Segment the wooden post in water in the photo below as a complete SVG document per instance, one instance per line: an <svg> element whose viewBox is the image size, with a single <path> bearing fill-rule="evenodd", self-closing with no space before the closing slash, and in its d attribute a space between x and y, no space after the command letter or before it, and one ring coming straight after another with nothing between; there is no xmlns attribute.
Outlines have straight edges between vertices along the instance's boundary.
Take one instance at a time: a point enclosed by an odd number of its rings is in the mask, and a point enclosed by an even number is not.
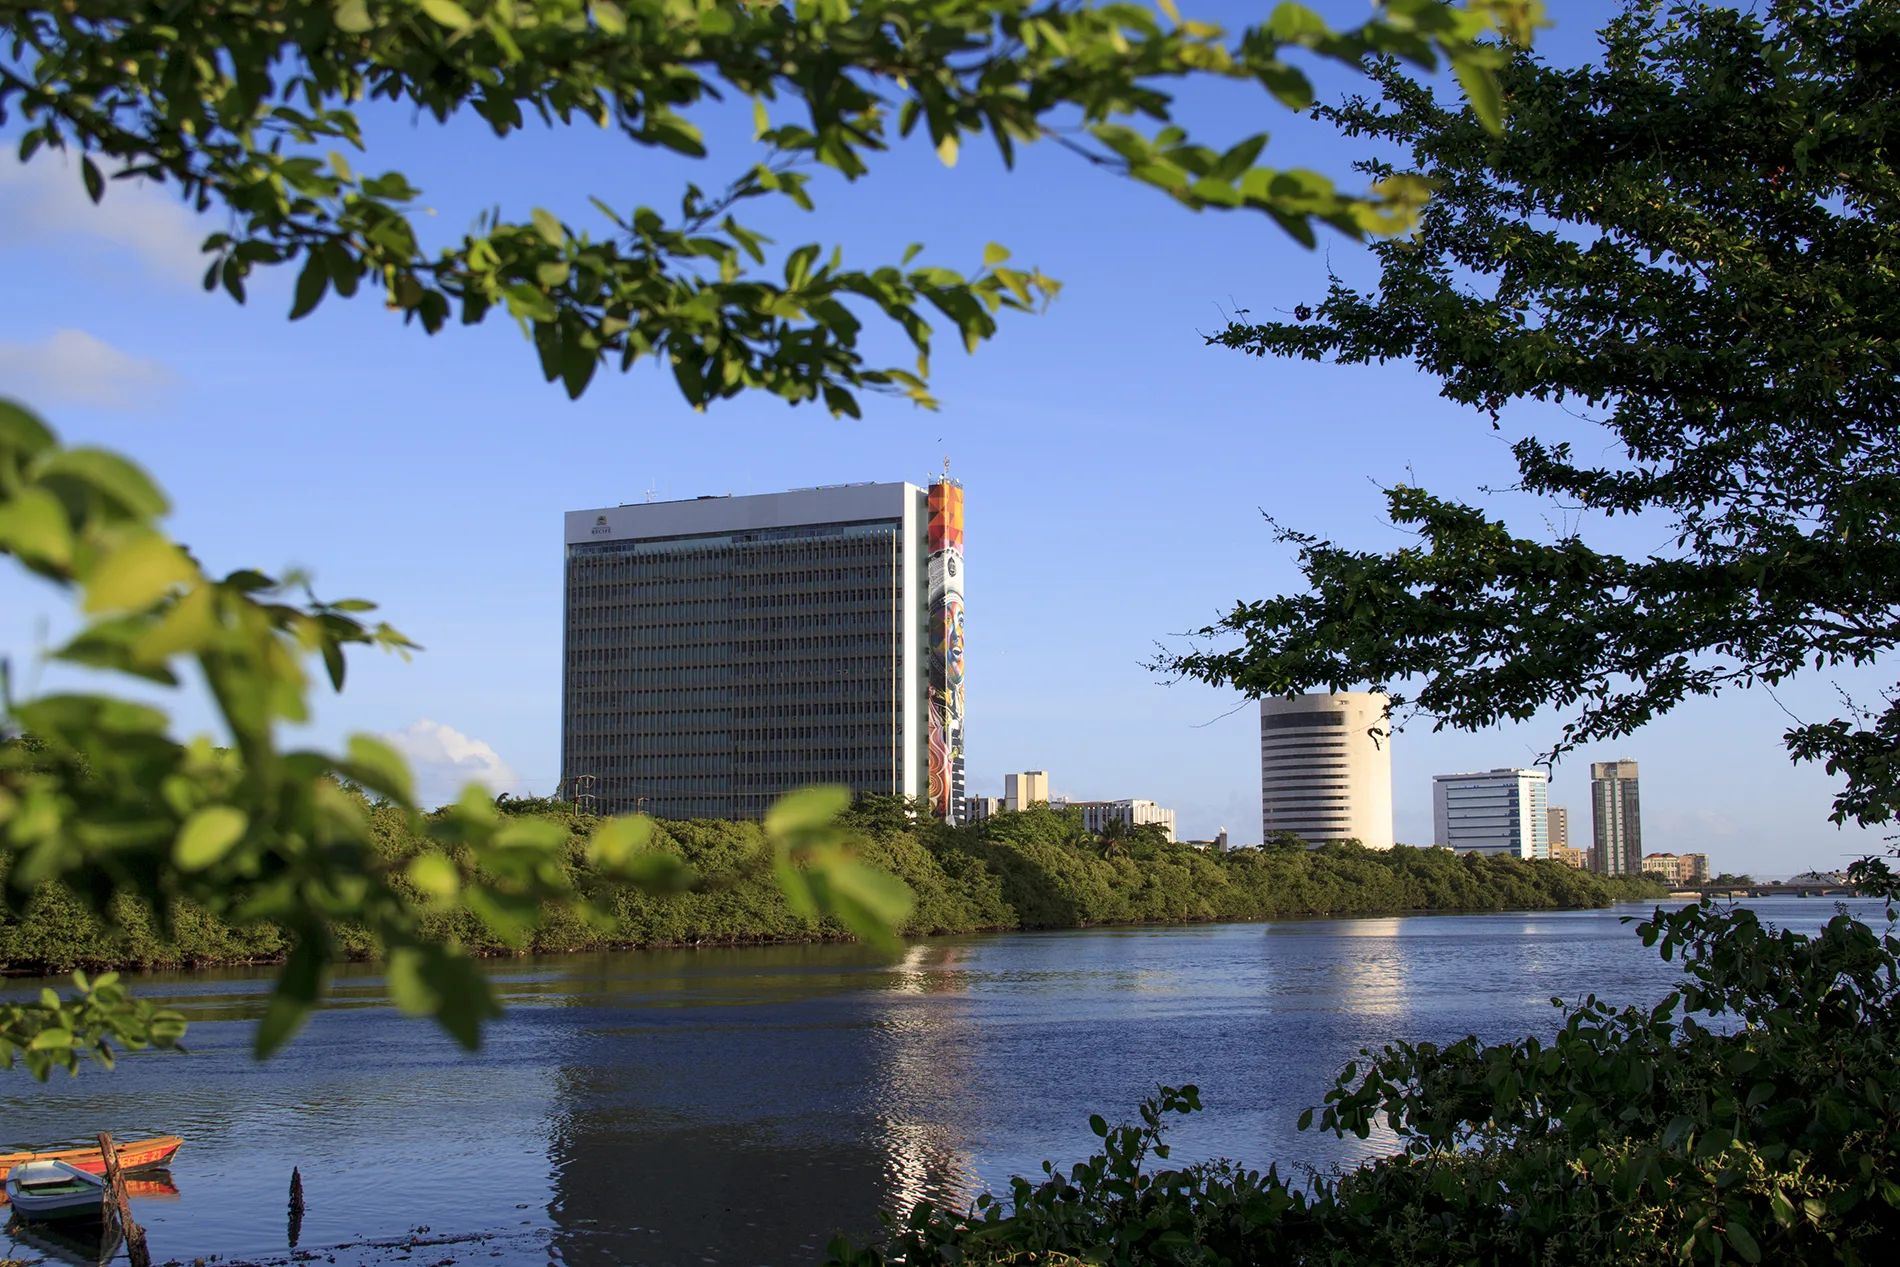
<svg viewBox="0 0 1900 1267"><path fill-rule="evenodd" d="M287 1236L288 1245L291 1250L296 1250L300 1239L301 1227L305 1212L305 1199L299 1169L294 1167L290 1183L289 1194Z"/></svg>
<svg viewBox="0 0 1900 1267"><path fill-rule="evenodd" d="M129 1199L115 1146L109 1133L101 1132L98 1137L103 1159L109 1196L114 1207L126 1244L131 1267L150 1267L150 1258L143 1231L131 1217Z"/></svg>

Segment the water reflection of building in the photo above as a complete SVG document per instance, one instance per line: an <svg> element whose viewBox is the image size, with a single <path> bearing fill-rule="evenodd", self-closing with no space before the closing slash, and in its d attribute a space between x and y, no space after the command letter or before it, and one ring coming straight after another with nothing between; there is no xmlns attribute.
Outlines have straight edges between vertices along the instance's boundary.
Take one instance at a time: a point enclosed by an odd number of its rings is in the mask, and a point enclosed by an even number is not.
<svg viewBox="0 0 1900 1267"><path fill-rule="evenodd" d="M564 1054L548 1148L553 1177L551 1257L577 1267L646 1263L792 1263L819 1258L832 1234L875 1235L879 1209L905 1209L923 1197L960 1203L971 1195L972 1166L962 1143L970 1092L969 1021L964 1015L955 948L914 947L888 971L870 961L841 965L834 946L824 957L790 947L717 952L722 980L745 970L758 980L743 1003L658 1004L649 980L613 999L596 989L583 1007L564 1009L578 1023ZM729 997L661 991L668 1000Z"/></svg>
<svg viewBox="0 0 1900 1267"><path fill-rule="evenodd" d="M1339 957L1337 972L1341 982L1341 994L1354 1014L1390 1016L1404 1015L1409 1008L1407 972L1409 965L1400 918L1360 918L1341 921L1337 933L1351 940L1351 952Z"/></svg>

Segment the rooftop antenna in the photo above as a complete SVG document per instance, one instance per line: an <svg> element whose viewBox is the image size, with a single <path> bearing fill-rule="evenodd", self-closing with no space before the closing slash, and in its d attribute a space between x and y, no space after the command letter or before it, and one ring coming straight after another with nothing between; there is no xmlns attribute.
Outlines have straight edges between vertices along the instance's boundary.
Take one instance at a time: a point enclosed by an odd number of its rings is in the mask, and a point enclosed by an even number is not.
<svg viewBox="0 0 1900 1267"><path fill-rule="evenodd" d="M650 504L654 502L658 499L658 493L653 481L650 480L649 487L645 494L645 501Z"/></svg>

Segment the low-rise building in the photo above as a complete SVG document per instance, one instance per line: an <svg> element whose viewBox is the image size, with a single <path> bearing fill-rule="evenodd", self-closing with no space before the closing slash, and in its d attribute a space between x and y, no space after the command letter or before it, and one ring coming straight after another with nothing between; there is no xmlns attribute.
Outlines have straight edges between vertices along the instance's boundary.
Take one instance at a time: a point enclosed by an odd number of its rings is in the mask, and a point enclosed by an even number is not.
<svg viewBox="0 0 1900 1267"><path fill-rule="evenodd" d="M1564 845L1558 845L1553 843L1551 847L1551 860L1580 869L1588 869L1588 851Z"/></svg>
<svg viewBox="0 0 1900 1267"><path fill-rule="evenodd" d="M962 822L974 822L992 817L1004 810L1006 802L1001 797L965 797Z"/></svg>
<svg viewBox="0 0 1900 1267"><path fill-rule="evenodd" d="M1066 808L1081 810L1084 826L1093 834L1102 834L1110 822L1121 822L1130 829L1149 824L1159 824L1165 828L1167 841L1176 843L1175 812L1159 806L1151 800L1125 799L1116 801L1069 801Z"/></svg>
<svg viewBox="0 0 1900 1267"><path fill-rule="evenodd" d="M1708 858L1706 854L1648 853L1642 859L1642 872L1656 875L1671 887L1704 884L1709 880Z"/></svg>

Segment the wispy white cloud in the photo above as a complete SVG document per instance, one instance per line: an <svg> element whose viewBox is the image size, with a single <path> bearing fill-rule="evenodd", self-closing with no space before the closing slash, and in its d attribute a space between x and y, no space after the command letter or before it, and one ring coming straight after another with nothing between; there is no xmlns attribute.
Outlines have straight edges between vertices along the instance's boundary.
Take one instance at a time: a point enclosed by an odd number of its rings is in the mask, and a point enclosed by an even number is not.
<svg viewBox="0 0 1900 1267"><path fill-rule="evenodd" d="M67 329L35 342L0 341L0 392L38 407L73 404L119 409L139 407L169 388L177 379L171 370L159 361L133 356L83 331Z"/></svg>
<svg viewBox="0 0 1900 1267"><path fill-rule="evenodd" d="M382 737L407 757L416 775L418 800L427 807L454 801L469 782L481 783L492 792L521 792L521 782L514 771L487 742L475 739L439 722L424 717L400 732L386 734Z"/></svg>
<svg viewBox="0 0 1900 1267"><path fill-rule="evenodd" d="M8 226L8 244L15 247L52 243L129 251L153 274L170 281L194 284L201 280L207 261L200 248L208 228L168 188L143 180L108 180L104 197L94 205L85 189L77 156L45 152L27 164L0 159L0 222Z"/></svg>

